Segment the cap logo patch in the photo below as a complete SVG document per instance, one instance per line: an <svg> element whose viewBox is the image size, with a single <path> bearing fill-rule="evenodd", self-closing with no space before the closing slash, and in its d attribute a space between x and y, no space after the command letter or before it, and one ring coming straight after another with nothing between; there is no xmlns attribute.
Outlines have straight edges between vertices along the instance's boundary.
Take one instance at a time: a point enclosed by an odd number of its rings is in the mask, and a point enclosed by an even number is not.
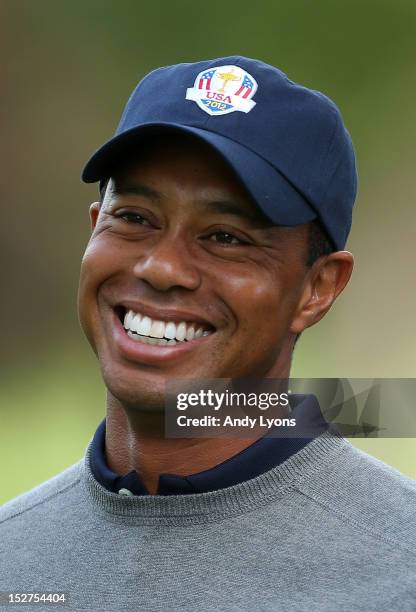
<svg viewBox="0 0 416 612"><path fill-rule="evenodd" d="M240 67L231 65L212 68L201 72L196 77L193 88L187 88L186 99L196 102L200 109L211 115L222 115L238 111L247 113L257 104L252 99L258 87L257 83L251 75Z"/></svg>

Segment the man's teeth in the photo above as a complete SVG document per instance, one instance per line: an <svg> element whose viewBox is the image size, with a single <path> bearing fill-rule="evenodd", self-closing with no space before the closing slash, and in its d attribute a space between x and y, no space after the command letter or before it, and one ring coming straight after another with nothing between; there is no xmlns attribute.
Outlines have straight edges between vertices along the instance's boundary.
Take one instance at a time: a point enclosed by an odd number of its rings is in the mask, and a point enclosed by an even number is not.
<svg viewBox="0 0 416 612"><path fill-rule="evenodd" d="M134 340L140 342L149 344L162 346L167 345L176 345L176 340L159 339L147 336L142 336L127 329L127 334Z"/></svg>
<svg viewBox="0 0 416 612"><path fill-rule="evenodd" d="M124 320L124 327L131 338L150 344L159 345L174 345L178 342L189 341L208 335L212 332L206 331L195 323L191 323L181 322L177 324L171 321L167 322L152 319L134 312L132 310L128 310L125 315Z"/></svg>

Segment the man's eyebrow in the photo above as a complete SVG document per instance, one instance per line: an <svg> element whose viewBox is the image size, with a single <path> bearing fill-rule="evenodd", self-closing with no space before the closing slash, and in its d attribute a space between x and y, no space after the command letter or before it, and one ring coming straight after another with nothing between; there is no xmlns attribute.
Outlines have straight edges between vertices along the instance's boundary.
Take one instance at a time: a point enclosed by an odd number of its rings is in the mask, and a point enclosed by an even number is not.
<svg viewBox="0 0 416 612"><path fill-rule="evenodd" d="M247 210L247 208L235 202L229 201L213 201L211 202L207 202L205 206L210 211L228 215L232 215L248 221L263 225L270 225L270 222L260 210Z"/></svg>
<svg viewBox="0 0 416 612"><path fill-rule="evenodd" d="M142 184L133 183L135 184L124 183L126 184L117 184L113 185L112 189L112 193L119 196L128 195L132 195L141 196L149 199L154 201L158 201L163 198L163 194L154 189Z"/></svg>

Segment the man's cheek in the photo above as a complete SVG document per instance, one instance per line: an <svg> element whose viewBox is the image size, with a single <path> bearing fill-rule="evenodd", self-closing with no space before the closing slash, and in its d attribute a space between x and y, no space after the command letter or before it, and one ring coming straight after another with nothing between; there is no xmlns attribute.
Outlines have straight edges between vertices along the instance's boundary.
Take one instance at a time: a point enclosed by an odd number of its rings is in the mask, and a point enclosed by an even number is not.
<svg viewBox="0 0 416 612"><path fill-rule="evenodd" d="M107 245L107 241L100 237L96 238L92 237L87 245L82 261L82 264L88 265L91 261L95 264L99 263L100 260L104 258L105 259L109 251L109 245Z"/></svg>
<svg viewBox="0 0 416 612"><path fill-rule="evenodd" d="M96 348L94 328L94 320L93 309L86 298L81 300L80 299L78 311L79 321L82 329L89 343L93 349L96 354L97 354Z"/></svg>
<svg viewBox="0 0 416 612"><path fill-rule="evenodd" d="M91 288L92 285L100 283L104 278L110 274L115 264L115 260L113 252L106 248L104 244L98 242L89 244L84 254L81 265L81 283L87 288Z"/></svg>
<svg viewBox="0 0 416 612"><path fill-rule="evenodd" d="M91 345L92 343L92 330L97 317L96 315L98 306L97 299L97 292L104 279L102 271L105 267L101 258L98 262L95 249L87 249L82 261L80 273L80 280L78 292L78 313L81 326Z"/></svg>
<svg viewBox="0 0 416 612"><path fill-rule="evenodd" d="M281 309L284 297L278 287L275 280L271 279L261 282L255 282L246 287L245 294L245 298L243 304L245 317L252 325L255 320L263 325L267 323L274 313Z"/></svg>

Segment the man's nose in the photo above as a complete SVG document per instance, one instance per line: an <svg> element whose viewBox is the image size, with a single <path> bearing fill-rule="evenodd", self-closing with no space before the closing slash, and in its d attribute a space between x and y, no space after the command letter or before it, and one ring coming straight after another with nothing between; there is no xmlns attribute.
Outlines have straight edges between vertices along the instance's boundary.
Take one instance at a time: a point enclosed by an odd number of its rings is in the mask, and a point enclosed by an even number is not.
<svg viewBox="0 0 416 612"><path fill-rule="evenodd" d="M174 287L180 287L192 290L197 289L201 281L200 273L198 269L194 258L189 251L189 247L184 240L176 236L166 236L161 239L147 251L140 256L134 267L134 274L139 278L146 281L154 288L160 291L166 291Z"/></svg>

